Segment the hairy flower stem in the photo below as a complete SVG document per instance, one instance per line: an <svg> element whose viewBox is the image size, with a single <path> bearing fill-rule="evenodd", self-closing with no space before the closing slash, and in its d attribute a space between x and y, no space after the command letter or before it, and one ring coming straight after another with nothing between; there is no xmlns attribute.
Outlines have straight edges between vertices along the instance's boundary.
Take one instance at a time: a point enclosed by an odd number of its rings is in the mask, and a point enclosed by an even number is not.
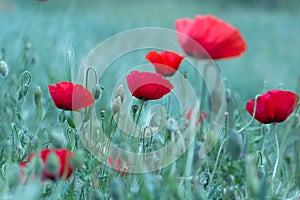
<svg viewBox="0 0 300 200"><path fill-rule="evenodd" d="M277 133L276 126L273 122L274 133L275 137L276 149L276 159L273 172L272 177L272 191L274 191L274 182L278 166L279 165L280 153L278 138Z"/></svg>

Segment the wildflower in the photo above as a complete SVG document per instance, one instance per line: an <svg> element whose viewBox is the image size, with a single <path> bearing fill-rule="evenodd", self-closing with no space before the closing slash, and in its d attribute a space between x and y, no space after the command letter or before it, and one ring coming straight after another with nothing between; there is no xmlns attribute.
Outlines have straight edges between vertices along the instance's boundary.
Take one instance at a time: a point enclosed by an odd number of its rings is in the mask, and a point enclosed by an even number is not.
<svg viewBox="0 0 300 200"><path fill-rule="evenodd" d="M109 157L107 161L110 166L110 167L114 168L116 172L117 172L121 171L121 165L122 161L121 158L117 158L116 162L114 165L114 161L113 157ZM127 173L128 167L128 163L126 162L124 166L122 166L122 175L125 175Z"/></svg>
<svg viewBox="0 0 300 200"><path fill-rule="evenodd" d="M156 72L163 75L164 76L171 76L175 74L179 67L184 57L174 52L166 51L164 51L159 53L155 51L151 51L146 55L146 59L151 63L154 65Z"/></svg>
<svg viewBox="0 0 300 200"><path fill-rule="evenodd" d="M149 100L154 100L162 98L163 96L167 94L173 89L173 85L167 80L163 78L161 74L154 73L148 72L144 72L132 71L126 78L129 90L131 91L132 95L139 99L142 99L146 101Z"/></svg>
<svg viewBox="0 0 300 200"><path fill-rule="evenodd" d="M4 61L0 59L0 75L3 75L1 76L6 77L8 73L8 67L5 61Z"/></svg>
<svg viewBox="0 0 300 200"><path fill-rule="evenodd" d="M56 180L59 178L69 178L73 171L73 169L70 162L74 152L63 149L44 149L39 152L38 157L39 158L41 159L42 163L42 169L41 180L49 179L52 180ZM32 161L35 156L35 153L31 153L27 158L25 162L21 162L20 165L21 170L20 175L21 179L27 180L25 179L25 173L24 171L26 166Z"/></svg>
<svg viewBox="0 0 300 200"><path fill-rule="evenodd" d="M54 103L58 108L67 110L74 111L91 106L94 102L94 98L91 92L90 92L81 85L70 82L60 82L55 85L48 85L48 88L51 96Z"/></svg>
<svg viewBox="0 0 300 200"><path fill-rule="evenodd" d="M186 53L191 56L194 56L200 59L206 59L211 57L213 59L221 59L230 58L234 57L239 56L246 50L246 43L239 31L235 28L229 24L213 16L209 15L206 16L196 15L194 20L186 18L176 20L175 25L176 31L178 32L177 37L181 46Z"/></svg>
<svg viewBox="0 0 300 200"><path fill-rule="evenodd" d="M200 112L201 116L199 116L197 122L196 121L197 125L200 124L201 120L201 118L206 119L207 118L207 114L203 111ZM193 109L189 109L187 113L186 114L185 118L188 120L190 120Z"/></svg>
<svg viewBox="0 0 300 200"><path fill-rule="evenodd" d="M285 121L288 117L293 111L298 103L299 99L299 96L294 93L289 91L277 90L272 90L258 97L256 103L255 119L260 122L266 124L280 122ZM250 115L253 115L255 104L255 100L249 100L246 105L246 109Z"/></svg>

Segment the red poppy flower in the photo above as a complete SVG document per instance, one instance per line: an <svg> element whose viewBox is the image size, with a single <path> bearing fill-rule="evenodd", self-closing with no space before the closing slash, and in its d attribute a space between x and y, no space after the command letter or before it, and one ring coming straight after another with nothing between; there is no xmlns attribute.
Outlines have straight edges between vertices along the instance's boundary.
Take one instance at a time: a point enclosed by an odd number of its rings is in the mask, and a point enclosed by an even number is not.
<svg viewBox="0 0 300 200"><path fill-rule="evenodd" d="M164 51L160 53L159 53L155 51L151 51L150 53L149 51L145 58L151 63L154 65L156 72L163 75L164 76L171 76L176 73L182 60L183 60L184 56L182 56L174 52Z"/></svg>
<svg viewBox="0 0 300 200"><path fill-rule="evenodd" d="M81 85L70 82L60 82L55 85L48 85L48 88L51 96L54 103L58 108L67 110L74 111L91 106L94 102L94 98L91 92L90 92Z"/></svg>
<svg viewBox="0 0 300 200"><path fill-rule="evenodd" d="M246 50L246 43L239 31L229 24L215 17L210 15L206 16L196 15L194 20L186 18L175 20L175 26L179 42L183 49L188 55L195 56L200 59L212 58L213 59L221 59L234 57L239 56Z"/></svg>
<svg viewBox="0 0 300 200"><path fill-rule="evenodd" d="M299 99L299 96L294 93L289 91L277 90L272 90L262 95L257 98L257 102L255 115L255 119L260 122L266 124L276 122L280 122L285 121L288 117L293 111L298 103ZM255 100L251 100L247 102L246 106L246 110L247 110L249 114L253 115L254 109Z"/></svg>
<svg viewBox="0 0 300 200"><path fill-rule="evenodd" d="M114 163L113 157L109 157L108 160L108 164L109 162L110 167L114 168L116 172L117 172L121 171L120 168L121 170L121 165L122 161L121 158L117 158L115 166ZM122 171L122 175L125 175L128 169L128 163L126 162L124 167L123 167Z"/></svg>
<svg viewBox="0 0 300 200"><path fill-rule="evenodd" d="M68 178L72 174L73 170L73 169L70 162L71 162L71 157L73 156L73 152L63 149L44 149L39 152L39 156L44 166L43 167L41 180L49 179L54 180L65 177ZM51 173L46 169L45 165L47 161L47 159L50 153L54 153L56 155L59 162L59 166L58 172L57 174L53 173ZM36 153L32 153L27 157L25 162L21 162L20 165L21 170L20 175L21 181L23 181L27 179L29 177L25 177L25 175L24 170L27 164L34 158L35 154Z"/></svg>
<svg viewBox="0 0 300 200"><path fill-rule="evenodd" d="M197 125L201 122L201 118L206 119L207 117L207 113L203 111L200 112L201 116L199 116L197 122L196 121ZM190 120L193 109L189 109L187 113L186 112L186 116L185 116L187 120Z"/></svg>
<svg viewBox="0 0 300 200"><path fill-rule="evenodd" d="M163 96L167 94L173 89L173 85L167 80L163 78L161 74L154 73L148 72L144 72L132 71L126 78L129 90L131 91L132 95L136 97L137 98L142 99L146 101L149 100L153 100L162 98Z"/></svg>

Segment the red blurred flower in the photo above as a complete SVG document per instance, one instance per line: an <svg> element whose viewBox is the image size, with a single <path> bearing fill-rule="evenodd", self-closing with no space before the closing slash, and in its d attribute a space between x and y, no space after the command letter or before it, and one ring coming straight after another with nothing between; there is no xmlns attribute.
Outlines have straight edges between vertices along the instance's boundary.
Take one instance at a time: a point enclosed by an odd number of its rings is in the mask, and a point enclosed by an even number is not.
<svg viewBox="0 0 300 200"><path fill-rule="evenodd" d="M201 122L201 118L206 119L207 117L207 113L203 111L200 112L201 116L199 116L197 122L196 121L197 125ZM185 116L187 120L190 120L193 109L189 109L187 113L186 112L186 116Z"/></svg>
<svg viewBox="0 0 300 200"><path fill-rule="evenodd" d="M146 101L149 100L153 100L162 98L163 96L167 94L173 89L173 85L167 80L163 78L161 74L154 73L148 72L144 72L132 71L126 78L129 90L131 91L132 95L136 97L137 98L142 99Z"/></svg>
<svg viewBox="0 0 300 200"><path fill-rule="evenodd" d="M121 171L120 168L121 170L121 165L122 161L121 158L117 158L115 165L114 166L114 162L113 157L109 157L108 160L107 160L110 166L110 167L114 168L116 172L117 172ZM126 162L122 169L122 176L123 175L125 175L128 169L128 163Z"/></svg>
<svg viewBox="0 0 300 200"><path fill-rule="evenodd" d="M276 122L281 122L287 119L288 117L293 111L298 103L299 99L299 96L294 93L289 91L277 90L272 90L262 95L257 98L257 102L255 115L255 119L260 122L266 124ZM249 113L249 114L253 115L254 109L255 100L249 100L246 105L246 109Z"/></svg>
<svg viewBox="0 0 300 200"><path fill-rule="evenodd" d="M48 85L48 88L51 96L54 103L58 108L67 110L74 111L91 106L94 102L94 98L91 92L90 92L85 88L81 85L70 82L60 82L55 85Z"/></svg>
<svg viewBox="0 0 300 200"><path fill-rule="evenodd" d="M212 58L213 59L221 59L234 57L239 56L246 50L246 43L239 31L229 24L213 16L208 15L206 16L196 15L194 20L186 18L175 20L175 26L179 42L183 49L188 55L195 56L200 59ZM204 49L200 48L203 47Z"/></svg>
<svg viewBox="0 0 300 200"><path fill-rule="evenodd" d="M145 58L151 63L154 65L156 72L163 75L164 76L171 76L176 73L177 69L178 71L179 66L182 61L184 57L174 52L164 51L160 53L159 53L155 51L151 51L150 53L149 51Z"/></svg>
<svg viewBox="0 0 300 200"><path fill-rule="evenodd" d="M45 149L40 151L38 155L42 162L43 166L41 180L49 179L54 180L65 177L68 178L72 174L73 170L72 166L71 165L71 159L73 155L73 153L74 152L63 149ZM57 169L58 174L52 173L50 173L47 169L45 165L47 161L47 159L50 153L54 153L56 156L59 162L58 171ZM35 153L31 153L26 159L26 161L20 163L20 170L21 168L20 177L21 181L25 183L28 178L25 174L24 170L28 163L34 159Z"/></svg>

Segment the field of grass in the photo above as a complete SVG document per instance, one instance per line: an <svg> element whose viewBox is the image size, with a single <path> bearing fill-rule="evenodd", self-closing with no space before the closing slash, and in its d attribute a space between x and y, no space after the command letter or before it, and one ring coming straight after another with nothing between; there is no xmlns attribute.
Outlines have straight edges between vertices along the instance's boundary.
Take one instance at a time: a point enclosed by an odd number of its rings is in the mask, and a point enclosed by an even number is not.
<svg viewBox="0 0 300 200"><path fill-rule="evenodd" d="M73 1L51 0L46 1L26 0L0 0L0 57L8 64L9 70L7 77L0 77L0 199L170 199L300 199L300 138L296 110L293 118L277 124L261 124L255 120L243 130L243 127L252 119L245 109L246 103L258 94L274 89L291 90L300 96L300 75L299 71L300 39L299 34L300 4L290 1L288 6L282 2L279 6L271 8L258 4L229 3L225 1L135 0L114 0L110 1L100 0ZM151 27L160 27L174 30L174 23L176 19L188 17L193 19L196 14L211 14L231 24L239 30L247 42L247 51L240 57L232 59L216 61L227 88L233 93L234 103L229 102L230 112L234 117L227 118L221 136L212 150L203 160L196 156L203 142L202 135L209 135L209 126L211 122L208 118L195 129L196 139L191 148L183 147L186 151L178 160L165 168L147 173L123 175L105 166L86 150L79 139L79 128L72 126L72 118L67 114L67 122L57 121L59 111L52 102L48 89L48 84L52 85L61 81L75 81L74 74L70 74L70 68L76 73L91 50L106 39L118 33L136 28ZM41 183L37 178L25 184L19 182L20 163L31 153L44 148L63 148L76 152L76 158L82 163L68 180L48 181ZM120 65L120 69L108 71L100 86L105 86L103 96L95 103L97 110L97 118L101 118L100 109L106 109L105 119L101 122L106 126L99 132L110 137L118 146L122 146L121 131L117 130L115 134L111 133L114 124L110 123L111 105L110 95L115 92L111 90L118 82L116 74L122 75L122 65L127 69L146 62L143 56L145 52L140 52L141 57L131 56L112 64ZM26 71L30 72L32 77L28 92L21 100L17 100L17 95L22 87L22 75ZM34 97L38 85L42 90L41 106L37 106ZM177 115L176 120L182 125L184 116ZM165 148L153 137L157 148ZM167 105L169 101L161 100L161 105ZM275 141L278 134L280 149ZM132 144L139 143L139 139L133 139ZM143 112L151 112L146 108ZM163 126L163 134L167 132ZM34 165L32 169L39 168Z"/></svg>

